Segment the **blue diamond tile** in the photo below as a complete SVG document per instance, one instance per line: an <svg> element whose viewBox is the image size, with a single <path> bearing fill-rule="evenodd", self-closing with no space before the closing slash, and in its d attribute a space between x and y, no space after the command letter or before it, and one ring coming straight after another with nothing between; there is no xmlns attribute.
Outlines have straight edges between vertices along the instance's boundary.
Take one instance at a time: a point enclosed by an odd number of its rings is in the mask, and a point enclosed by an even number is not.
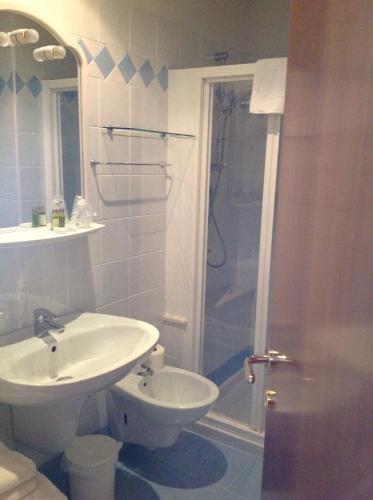
<svg viewBox="0 0 373 500"><path fill-rule="evenodd" d="M41 93L42 89L42 85L39 79L34 75L27 83L27 87L34 97L36 97Z"/></svg>
<svg viewBox="0 0 373 500"><path fill-rule="evenodd" d="M14 85L13 80L13 73L11 73L8 80L7 81L8 88L13 92Z"/></svg>
<svg viewBox="0 0 373 500"><path fill-rule="evenodd" d="M81 38L78 42L78 43L82 49L86 57L88 65L93 59L93 58L88 48L85 43Z"/></svg>
<svg viewBox="0 0 373 500"><path fill-rule="evenodd" d="M139 73L142 79L145 86L148 87L155 77L155 74L153 69L149 61L150 60L146 60L139 70Z"/></svg>
<svg viewBox="0 0 373 500"><path fill-rule="evenodd" d="M0 94L1 94L6 84L3 78L0 75Z"/></svg>
<svg viewBox="0 0 373 500"><path fill-rule="evenodd" d="M15 80L15 89L17 95L24 86L25 85L21 78L18 74L17 72L11 74L7 82L9 88L13 93L14 89L14 78Z"/></svg>
<svg viewBox="0 0 373 500"><path fill-rule="evenodd" d="M22 89L25 85L23 81L16 71L15 76L16 90L16 94L18 94Z"/></svg>
<svg viewBox="0 0 373 500"><path fill-rule="evenodd" d="M129 55L130 54L126 54L124 58L122 59L118 65L118 68L126 82L128 83L133 77L136 73L136 68L132 60Z"/></svg>
<svg viewBox="0 0 373 500"><path fill-rule="evenodd" d="M66 103L69 104L73 102L77 97L78 95L77 91L73 90L74 91L63 91L61 94L61 101Z"/></svg>
<svg viewBox="0 0 373 500"><path fill-rule="evenodd" d="M104 47L95 58L95 61L101 72L105 79L111 73L115 66L115 64L107 48L105 47Z"/></svg>
<svg viewBox="0 0 373 500"><path fill-rule="evenodd" d="M158 74L157 77L163 91L165 92L168 88L168 68L164 65L163 65Z"/></svg>

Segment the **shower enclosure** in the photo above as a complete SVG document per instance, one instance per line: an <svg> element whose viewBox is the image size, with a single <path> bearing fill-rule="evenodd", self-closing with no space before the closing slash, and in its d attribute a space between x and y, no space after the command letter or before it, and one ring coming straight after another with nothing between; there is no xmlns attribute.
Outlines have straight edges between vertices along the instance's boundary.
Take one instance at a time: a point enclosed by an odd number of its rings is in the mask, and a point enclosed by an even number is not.
<svg viewBox="0 0 373 500"><path fill-rule="evenodd" d="M262 203L268 117L249 113L250 93L250 82L246 80L213 84L213 91L211 136L207 241L205 299L202 372L220 387L221 395L214 408L214 412L248 425L251 418L251 391L243 375L243 360L254 350L254 334Z"/></svg>
<svg viewBox="0 0 373 500"><path fill-rule="evenodd" d="M166 312L184 320L185 327L167 326L166 335L176 355L180 354L181 366L201 373L215 382L220 387L220 396L213 409L200 424L238 436L259 444L263 442L264 416L263 396L264 390L264 369L258 366L255 385L248 384L244 378L243 367L244 358L253 352L265 352L269 276L280 123L280 115L253 114L249 111L253 80L255 75L256 64L220 66L171 71L169 89L171 106L169 110L169 127L194 135L194 140L168 144L169 169L167 173L172 180L168 206L168 218L167 247L169 251L166 270Z"/></svg>

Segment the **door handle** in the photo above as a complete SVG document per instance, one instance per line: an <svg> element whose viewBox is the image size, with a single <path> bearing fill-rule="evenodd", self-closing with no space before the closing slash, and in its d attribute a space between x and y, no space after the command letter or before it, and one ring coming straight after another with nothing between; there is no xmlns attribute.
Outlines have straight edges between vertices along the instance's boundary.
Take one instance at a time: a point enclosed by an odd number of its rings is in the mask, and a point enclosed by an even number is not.
<svg viewBox="0 0 373 500"><path fill-rule="evenodd" d="M244 364L245 377L248 382L252 384L254 383L256 379L253 367L254 364L264 364L270 371L276 363L288 363L292 362L286 355L277 351L273 350L269 350L267 354L263 355L254 355L250 356L245 359Z"/></svg>

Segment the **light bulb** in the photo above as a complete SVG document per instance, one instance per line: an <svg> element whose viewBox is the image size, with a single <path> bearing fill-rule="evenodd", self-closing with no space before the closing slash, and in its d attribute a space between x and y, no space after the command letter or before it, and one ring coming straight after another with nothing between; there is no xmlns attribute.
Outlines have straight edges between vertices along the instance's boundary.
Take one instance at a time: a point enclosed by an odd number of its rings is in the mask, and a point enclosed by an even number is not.
<svg viewBox="0 0 373 500"><path fill-rule="evenodd" d="M9 46L10 41L8 33L4 32L0 32L0 47L5 47Z"/></svg>
<svg viewBox="0 0 373 500"><path fill-rule="evenodd" d="M63 46L49 45L51 46L46 46L38 48L33 51L33 56L36 61L40 62L59 59L64 59L66 55L66 50Z"/></svg>
<svg viewBox="0 0 373 500"><path fill-rule="evenodd" d="M18 29L12 31L8 33L11 43L14 45L22 45L35 43L39 40L39 36L38 32L34 29Z"/></svg>

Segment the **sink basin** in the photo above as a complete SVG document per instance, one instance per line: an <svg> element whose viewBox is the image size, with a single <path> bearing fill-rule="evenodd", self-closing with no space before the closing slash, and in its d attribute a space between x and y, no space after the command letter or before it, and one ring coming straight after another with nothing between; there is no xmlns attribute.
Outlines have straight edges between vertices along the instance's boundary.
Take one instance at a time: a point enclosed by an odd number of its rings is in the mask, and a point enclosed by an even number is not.
<svg viewBox="0 0 373 500"><path fill-rule="evenodd" d="M129 373L139 359L147 357L159 339L159 331L151 325L134 319L94 313L83 313L68 320L65 324L65 331L61 334L50 332L55 339L57 349L52 353L52 347L38 338L34 337L0 348L0 402L15 405L30 406L87 396L115 383Z"/></svg>

